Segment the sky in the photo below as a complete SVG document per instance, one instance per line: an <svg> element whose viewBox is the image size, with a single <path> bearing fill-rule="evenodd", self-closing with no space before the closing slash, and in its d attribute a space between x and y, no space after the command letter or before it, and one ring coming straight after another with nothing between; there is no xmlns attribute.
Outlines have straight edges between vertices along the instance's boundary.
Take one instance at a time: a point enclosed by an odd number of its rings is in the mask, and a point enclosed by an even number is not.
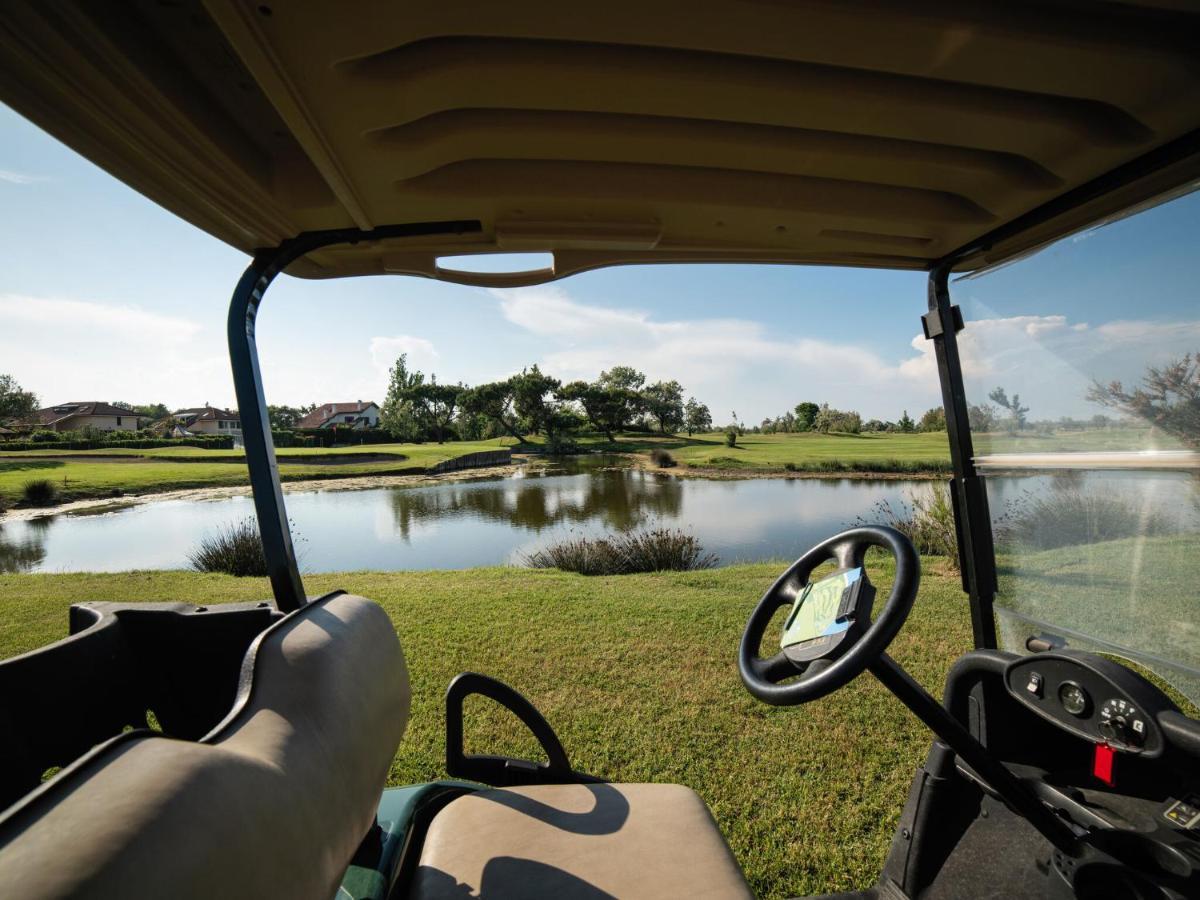
<svg viewBox="0 0 1200 900"><path fill-rule="evenodd" d="M781 414L802 401L825 402L888 421L941 404L931 346L918 335L925 302L925 274L821 267L704 265L617 268L575 276L545 287L499 291L399 276L310 281L281 276L269 290L259 317L259 345L268 402L291 405L385 398L388 368L404 352L410 365L447 383L497 380L534 363L556 377L592 379L614 364L633 365L653 380L676 378L723 423L736 416L749 425ZM173 408L235 404L223 330L229 295L249 258L158 207L0 105L0 367L48 405L77 400L161 402ZM1200 206L1194 195L1139 217L1074 237L1024 262L955 285L953 293L971 322L961 337L971 398L978 403L996 385L1022 394L1033 406L1031 418L1094 414L1083 398L1091 377L1135 379L1146 363L1200 348L1197 306Z"/></svg>

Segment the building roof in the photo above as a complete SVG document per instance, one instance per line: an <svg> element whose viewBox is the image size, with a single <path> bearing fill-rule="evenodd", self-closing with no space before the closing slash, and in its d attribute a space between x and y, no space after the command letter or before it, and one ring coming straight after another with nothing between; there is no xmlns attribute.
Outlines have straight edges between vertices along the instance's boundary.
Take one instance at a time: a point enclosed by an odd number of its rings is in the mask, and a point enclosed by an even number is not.
<svg viewBox="0 0 1200 900"><path fill-rule="evenodd" d="M190 423L198 421L214 421L219 420L236 421L240 419L238 412L209 406L204 406L198 408L182 409L173 413L174 417L185 419Z"/></svg>
<svg viewBox="0 0 1200 900"><path fill-rule="evenodd" d="M108 403L96 401L81 401L64 403L38 410L36 415L40 424L47 425L69 418L77 416L110 416L142 418L133 410L114 406Z"/></svg>
<svg viewBox="0 0 1200 900"><path fill-rule="evenodd" d="M79 0L11 0L0 5L0 100L127 184L221 240L249 254L303 232L432 223L439 228L316 249L287 267L290 274L313 277L406 272L451 281L516 286L607 265L641 262L782 262L920 269L969 248L964 267L1001 261L1194 179L1200 171L1200 16L1195 3L1161 0L938 3L933 0L712 0L610 0L573 16L560 1L368 3L349 16L340 3L298 2L279 7L235 0L177 3L100 4ZM498 251L553 253L553 267L504 277L454 271L439 256ZM1130 180L1100 181L1132 168Z"/></svg>
<svg viewBox="0 0 1200 900"><path fill-rule="evenodd" d="M295 426L302 429L319 428L331 419L339 415L362 413L372 406L378 405L371 401L358 401L343 403L326 403L307 414Z"/></svg>

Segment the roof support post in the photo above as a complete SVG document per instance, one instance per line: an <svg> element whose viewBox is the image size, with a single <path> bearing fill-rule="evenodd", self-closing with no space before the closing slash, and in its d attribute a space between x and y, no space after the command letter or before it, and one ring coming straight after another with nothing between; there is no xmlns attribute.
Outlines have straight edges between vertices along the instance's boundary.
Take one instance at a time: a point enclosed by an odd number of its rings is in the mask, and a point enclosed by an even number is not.
<svg viewBox="0 0 1200 900"><path fill-rule="evenodd" d="M970 600L974 643L977 648L995 648L997 643L993 604L997 586L993 539L985 484L975 468L974 451L956 333L964 327L961 311L950 303L948 284L952 263L944 263L931 270L928 285L928 313L921 318L926 338L934 342L954 475L949 486L955 519L962 585Z"/></svg>
<svg viewBox="0 0 1200 900"><path fill-rule="evenodd" d="M234 290L228 314L227 331L232 371L255 507L269 577L277 608L286 613L304 606L306 598L290 534L261 375L256 342L256 320L260 304L269 285L290 263L313 251L328 246L411 237L478 232L481 227L478 221L449 221L382 226L366 232L355 228L303 233L272 248L257 251Z"/></svg>
<svg viewBox="0 0 1200 900"><path fill-rule="evenodd" d="M234 289L228 317L228 339L233 377L249 474L267 569L277 607L284 612L292 612L307 602L289 529L266 404L256 343L256 318L263 295L277 274L287 264L285 243L274 250L257 252Z"/></svg>

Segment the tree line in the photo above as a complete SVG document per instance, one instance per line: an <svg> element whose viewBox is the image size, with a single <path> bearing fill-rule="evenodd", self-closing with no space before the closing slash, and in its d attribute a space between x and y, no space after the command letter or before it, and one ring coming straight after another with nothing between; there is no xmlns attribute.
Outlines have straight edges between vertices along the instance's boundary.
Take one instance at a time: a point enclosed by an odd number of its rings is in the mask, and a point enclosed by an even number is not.
<svg viewBox="0 0 1200 900"><path fill-rule="evenodd" d="M692 397L684 400L684 387L676 380L647 383L646 375L629 366L615 366L601 373L595 381L562 381L541 371L536 363L505 379L473 386L439 383L436 377L409 368L406 354L402 354L390 370L388 391L381 409L381 426L400 441L476 440L508 435L523 443L530 434L543 434L548 445L560 445L570 441L573 433L589 428L603 434L612 442L620 432L635 429L672 433L686 429L690 434L712 428L712 416L707 406Z"/></svg>

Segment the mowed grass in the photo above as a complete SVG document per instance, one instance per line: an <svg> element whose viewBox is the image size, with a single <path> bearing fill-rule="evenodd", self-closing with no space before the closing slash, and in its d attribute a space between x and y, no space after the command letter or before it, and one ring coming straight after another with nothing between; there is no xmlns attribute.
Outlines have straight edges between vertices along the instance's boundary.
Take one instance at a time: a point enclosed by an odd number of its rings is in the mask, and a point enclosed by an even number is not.
<svg viewBox="0 0 1200 900"><path fill-rule="evenodd" d="M556 728L576 767L613 780L679 782L692 786L708 802L758 896L782 897L867 887L876 880L913 775L932 736L867 673L829 698L799 708L770 708L749 697L736 674L736 650L745 619L782 564L753 564L699 572L588 578L556 571L497 568L455 572L359 573L307 576L310 594L342 588L377 600L391 616L407 655L413 690L412 718L390 773L391 784L405 784L444 777L444 689L451 678L464 669L492 674L526 694ZM259 600L269 595L266 580L175 572L0 576L0 657L26 651L65 635L67 605L83 600L213 602ZM969 614L956 577L927 573L912 615L890 652L937 697L948 667L970 644ZM467 706L467 751L532 755L536 749L514 718L476 697ZM888 568L872 569L881 591L889 585Z"/></svg>
<svg viewBox="0 0 1200 900"><path fill-rule="evenodd" d="M920 434L873 433L860 435L805 433L781 434L748 434L738 437L735 447L727 447L724 433L685 435L621 434L612 445L600 436L581 442L594 449L609 449L648 454L654 448L666 450L680 463L695 467L729 470L759 470L782 471L789 463L799 471L823 471L828 464L839 464L852 471L857 465L862 471L918 471L924 468L940 470L949 468L949 445L945 432Z"/></svg>
<svg viewBox="0 0 1200 900"><path fill-rule="evenodd" d="M63 453L64 459L46 459L47 452L35 451L0 455L0 496L19 501L24 483L35 478L48 478L56 483L64 500L112 496L116 493L135 494L184 489L248 485L248 474L242 451L206 450L191 447L138 451L79 451ZM316 450L309 448L287 448L278 452L280 474L284 481L324 478L418 473L441 461L465 454L503 448L501 440L417 445L398 444ZM314 456L351 457L337 464L315 462ZM358 462L353 460L353 455L364 454L389 458ZM105 455L118 455L121 459L96 459Z"/></svg>

